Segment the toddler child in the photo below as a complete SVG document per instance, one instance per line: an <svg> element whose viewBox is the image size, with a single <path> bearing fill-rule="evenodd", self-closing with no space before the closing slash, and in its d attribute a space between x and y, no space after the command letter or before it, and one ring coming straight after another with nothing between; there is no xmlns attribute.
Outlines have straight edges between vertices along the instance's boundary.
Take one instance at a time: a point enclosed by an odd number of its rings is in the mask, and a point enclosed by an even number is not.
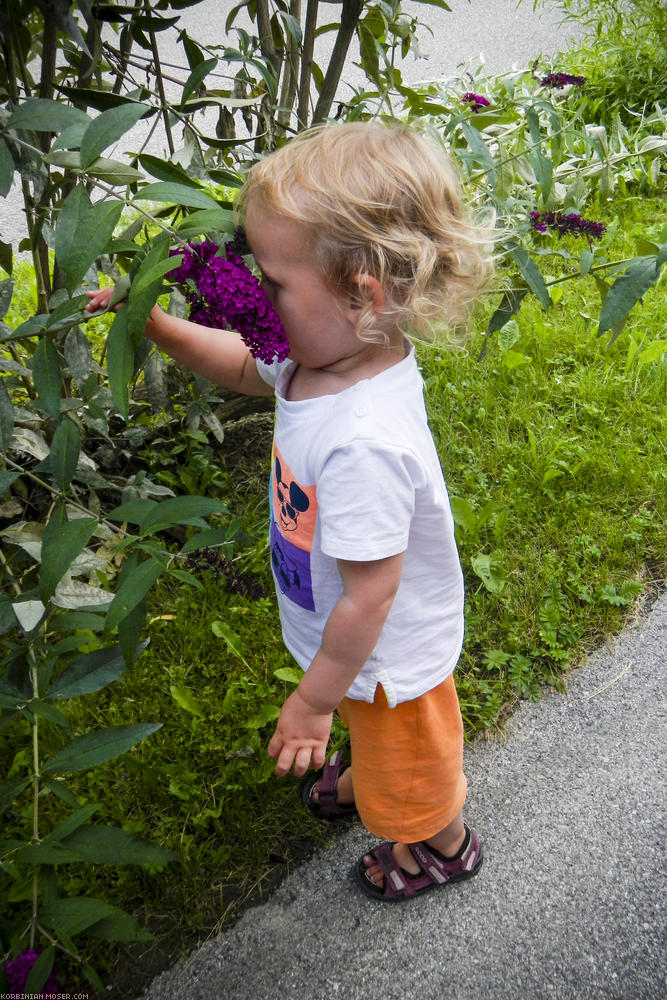
<svg viewBox="0 0 667 1000"><path fill-rule="evenodd" d="M272 364L256 361L237 333L216 331L153 309L145 333L159 348L213 382L242 393L277 396L271 479L271 558L285 643L305 674L285 702L268 748L279 776L316 769L304 783L304 800L317 815L334 818L357 811L367 829L386 841L365 854L355 869L362 889L373 898L394 902L475 874L483 861L479 837L461 818L467 784L462 768L463 728L453 677L463 638L463 584L447 492L425 413L422 383L408 335L425 335L434 324L461 324L491 271L488 233L467 218L454 172L440 148L408 127L353 123L325 126L300 135L252 167L237 200L249 244L290 343L288 360ZM352 764L344 767L338 753L324 764L335 709L349 728ZM109 290L89 293L91 311L108 303Z"/></svg>

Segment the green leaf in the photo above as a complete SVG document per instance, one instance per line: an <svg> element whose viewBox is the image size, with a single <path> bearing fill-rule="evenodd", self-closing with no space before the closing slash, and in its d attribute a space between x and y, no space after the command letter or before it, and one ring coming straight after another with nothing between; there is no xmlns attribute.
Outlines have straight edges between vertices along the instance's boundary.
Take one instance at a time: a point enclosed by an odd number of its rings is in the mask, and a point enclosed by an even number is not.
<svg viewBox="0 0 667 1000"><path fill-rule="evenodd" d="M152 534L158 531L176 524L187 525L206 526L201 519L215 513L228 513L228 507L220 501L210 498L198 496L180 496L167 499L156 504L139 523L139 528L142 535Z"/></svg>
<svg viewBox="0 0 667 1000"><path fill-rule="evenodd" d="M142 174L136 169L120 161L106 158L97 158L84 172L114 185L123 185L137 183L144 179ZM78 173L82 172L81 157L79 151L61 150L56 150L43 156L44 162Z"/></svg>
<svg viewBox="0 0 667 1000"><path fill-rule="evenodd" d="M119 828L91 825L83 825L62 841L63 847L76 852L82 860L95 864L121 865L126 864L153 864L164 863L175 860L176 856L170 851L142 840L132 833Z"/></svg>
<svg viewBox="0 0 667 1000"><path fill-rule="evenodd" d="M212 58L199 63L193 70L184 85L181 97L181 105L183 105L199 86L206 76L216 67L218 62L217 58Z"/></svg>
<svg viewBox="0 0 667 1000"><path fill-rule="evenodd" d="M632 308L657 281L663 264L667 259L667 245L663 245L656 256L639 258L629 266L625 273L615 280L604 299L599 320L598 335L602 335L608 330L618 326Z"/></svg>
<svg viewBox="0 0 667 1000"><path fill-rule="evenodd" d="M56 928L69 936L74 936L86 930L99 921L113 914L117 910L112 905L101 900L83 897L72 897L55 900L44 904L40 909L40 918L42 923L51 928Z"/></svg>
<svg viewBox="0 0 667 1000"><path fill-rule="evenodd" d="M472 567L477 576L481 579L484 585L488 591L499 596L504 592L506 585L506 577L498 556L496 553L488 554L480 553L471 560Z"/></svg>
<svg viewBox="0 0 667 1000"><path fill-rule="evenodd" d="M23 987L23 992L25 996L40 994L52 971L55 958L55 947L49 946L41 953L30 970Z"/></svg>
<svg viewBox="0 0 667 1000"><path fill-rule="evenodd" d="M111 510L106 516L110 519L122 522L127 522L139 525L146 517L148 513L158 506L157 501L146 499L137 499L121 505Z"/></svg>
<svg viewBox="0 0 667 1000"><path fill-rule="evenodd" d="M181 554L187 554L201 548L219 546L230 542L227 528L215 528L200 532L190 537L181 548ZM230 513L226 509L223 513Z"/></svg>
<svg viewBox="0 0 667 1000"><path fill-rule="evenodd" d="M142 629L146 618L147 604L145 597L123 619L118 626L119 643L126 666L131 666L149 644L149 640L140 643Z"/></svg>
<svg viewBox="0 0 667 1000"><path fill-rule="evenodd" d="M117 908L115 912L89 928L87 932L90 936L112 941L140 941L144 942L153 940L153 935L140 927L134 918Z"/></svg>
<svg viewBox="0 0 667 1000"><path fill-rule="evenodd" d="M34 352L32 368L34 384L43 407L56 419L60 420L61 375L58 355L55 347L47 336L42 336Z"/></svg>
<svg viewBox="0 0 667 1000"><path fill-rule="evenodd" d="M28 705L29 710L35 715L41 717L65 730L71 736L71 726L67 717L61 712L53 706L49 705L38 699L32 699Z"/></svg>
<svg viewBox="0 0 667 1000"><path fill-rule="evenodd" d="M65 286L71 295L94 261L105 249L112 236L121 214L123 206L120 201L104 201L93 204L83 184L78 184L70 193L63 204L55 229L55 250L58 263Z"/></svg>
<svg viewBox="0 0 667 1000"><path fill-rule="evenodd" d="M54 594L58 584L76 558L84 549L97 527L98 523L96 518L77 518L68 522L64 506L59 506L54 512L44 531L42 546L39 592L42 601L47 602Z"/></svg>
<svg viewBox="0 0 667 1000"><path fill-rule="evenodd" d="M135 197L135 201L147 200L191 207L207 209L217 208L216 201L202 190L193 188L187 185L170 182L157 182L140 188Z"/></svg>
<svg viewBox="0 0 667 1000"><path fill-rule="evenodd" d="M526 250L521 247L515 245L510 248L510 253L525 280L542 305L546 308L550 308L553 304L542 275L537 266Z"/></svg>
<svg viewBox="0 0 667 1000"><path fill-rule="evenodd" d="M170 685L170 692L174 700L181 708L190 713L201 718L205 718L205 714L200 705L189 690L185 686Z"/></svg>
<svg viewBox="0 0 667 1000"><path fill-rule="evenodd" d="M226 232L234 231L234 212L220 207L213 209L205 209L196 211L186 216L175 226L181 236L187 237L219 231Z"/></svg>
<svg viewBox="0 0 667 1000"><path fill-rule="evenodd" d="M192 187L198 191L198 184L193 180L189 176L185 171L176 164L166 160L145 153L138 156L139 162L146 172L161 181L172 182Z"/></svg>
<svg viewBox="0 0 667 1000"><path fill-rule="evenodd" d="M20 473L14 472L0 471L0 496L4 495L11 486L14 481L20 476Z"/></svg>
<svg viewBox="0 0 667 1000"><path fill-rule="evenodd" d="M97 804L92 804L78 808L57 825L45 838L45 842L52 843L59 843L65 838L69 836L90 819L101 807Z"/></svg>
<svg viewBox="0 0 667 1000"><path fill-rule="evenodd" d="M136 349L141 341L147 319L157 299L162 287L162 274L153 272L168 256L170 238L167 233L163 233L155 239L151 248L142 261L134 277L130 288L127 309L128 333ZM150 281L146 284L145 277L150 274Z"/></svg>
<svg viewBox="0 0 667 1000"><path fill-rule="evenodd" d="M0 196L5 198L10 190L13 182L15 166L12 156L8 146L4 139L0 138Z"/></svg>
<svg viewBox="0 0 667 1000"><path fill-rule="evenodd" d="M214 621L211 627L215 636L223 639L229 652L238 657L247 667L249 666L242 654L240 648L240 640L238 635L225 623L221 621Z"/></svg>
<svg viewBox="0 0 667 1000"><path fill-rule="evenodd" d="M107 612L106 621L106 631L111 631L137 606L164 571L164 567L156 558L151 557L138 565L134 571L122 580Z"/></svg>
<svg viewBox="0 0 667 1000"><path fill-rule="evenodd" d="M113 759L125 753L135 745L160 728L162 724L132 724L130 725L102 728L75 739L44 763L42 770L43 775L70 773L85 770Z"/></svg>
<svg viewBox="0 0 667 1000"><path fill-rule="evenodd" d="M21 105L11 114L6 127L48 132L58 132L65 128L82 121L90 122L88 116L78 108L55 101L37 98L28 100Z"/></svg>
<svg viewBox="0 0 667 1000"><path fill-rule="evenodd" d="M103 151L119 139L136 124L139 119L146 114L148 109L144 104L124 104L105 111L92 121L83 135L80 148L82 167L87 168L98 158Z"/></svg>
<svg viewBox="0 0 667 1000"><path fill-rule="evenodd" d="M286 682L298 685L303 677L303 671L292 667L282 667L284 668L279 668L273 672L275 677Z"/></svg>
<svg viewBox="0 0 667 1000"><path fill-rule="evenodd" d="M49 462L52 476L55 484L61 492L65 492L70 483L76 469L80 454L81 438L79 429L72 420L64 419L56 429L51 446Z"/></svg>
<svg viewBox="0 0 667 1000"><path fill-rule="evenodd" d="M9 806L28 788L31 783L31 778L24 778L0 782L0 815L4 813Z"/></svg>
<svg viewBox="0 0 667 1000"><path fill-rule="evenodd" d="M7 453L10 449L13 433L15 412L13 404L6 388L4 379L0 379L0 450Z"/></svg>
<svg viewBox="0 0 667 1000"><path fill-rule="evenodd" d="M461 126L466 139L475 159L483 166L488 174L491 185L495 188L496 180L496 164L484 140L475 125L467 121L462 121Z"/></svg>
<svg viewBox="0 0 667 1000"><path fill-rule="evenodd" d="M111 327L108 334L107 345L107 369L109 377L109 384L112 397L119 411L127 423L129 416L129 394L128 387L134 372L134 346L128 331L128 311L126 307L116 313Z"/></svg>
<svg viewBox="0 0 667 1000"><path fill-rule="evenodd" d="M119 644L114 646L92 651L74 660L52 685L44 697L51 699L66 699L101 690L121 676L127 667Z"/></svg>

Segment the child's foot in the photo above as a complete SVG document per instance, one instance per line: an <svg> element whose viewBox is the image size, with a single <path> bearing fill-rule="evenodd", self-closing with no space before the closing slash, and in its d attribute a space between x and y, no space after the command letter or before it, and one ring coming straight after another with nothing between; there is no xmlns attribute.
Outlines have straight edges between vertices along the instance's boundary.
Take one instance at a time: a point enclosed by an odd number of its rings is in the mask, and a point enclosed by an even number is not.
<svg viewBox="0 0 667 1000"><path fill-rule="evenodd" d="M472 877L479 869L484 858L478 836L473 829L466 826L464 841L455 857L448 858L423 841L409 845L384 842L363 857L355 869L355 874L364 892L371 897L386 902L395 902L414 897L441 885Z"/></svg>
<svg viewBox="0 0 667 1000"><path fill-rule="evenodd" d="M335 752L323 768L307 777L303 783L301 794L303 803L319 818L336 819L356 815L356 810L350 765L343 764L341 752Z"/></svg>

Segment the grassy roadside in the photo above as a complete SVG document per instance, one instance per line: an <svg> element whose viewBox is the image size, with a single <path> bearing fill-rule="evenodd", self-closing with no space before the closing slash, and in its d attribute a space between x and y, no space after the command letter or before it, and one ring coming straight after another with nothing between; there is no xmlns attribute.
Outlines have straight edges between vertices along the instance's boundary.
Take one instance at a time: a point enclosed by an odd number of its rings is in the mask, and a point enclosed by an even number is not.
<svg viewBox="0 0 667 1000"><path fill-rule="evenodd" d="M486 360L478 361L482 340L474 337L464 351L420 348L430 419L457 516L457 532L467 583L467 639L457 679L469 739L500 726L519 697L538 697L542 683L564 688L567 669L611 631L664 581L665 541L664 401L667 378L663 351L651 346L665 327L667 306L660 288L652 290L617 342L608 348L587 320L599 293L593 282L565 284L551 311L530 303L490 346ZM152 600L151 646L128 676L103 693L76 700L75 729L159 719L164 726L149 742L81 779L81 802L104 802L103 822L116 823L175 850L181 862L161 868L72 868L71 892L82 886L141 916L156 936L154 943L110 949L100 943L96 956L118 995L138 995L142 981L235 918L246 901L260 899L326 832L300 807L295 780L276 781L264 749L281 702L290 689L293 666L280 641L267 561L265 485L272 420L260 414L229 426L221 452L199 451L197 475L214 466L219 488L251 537L234 566L266 590L266 597L234 592L205 565L196 570L202 589L159 587ZM664 201L644 198L624 202L608 257L634 252L634 234L663 226ZM162 448L159 461L165 475L195 456Z"/></svg>

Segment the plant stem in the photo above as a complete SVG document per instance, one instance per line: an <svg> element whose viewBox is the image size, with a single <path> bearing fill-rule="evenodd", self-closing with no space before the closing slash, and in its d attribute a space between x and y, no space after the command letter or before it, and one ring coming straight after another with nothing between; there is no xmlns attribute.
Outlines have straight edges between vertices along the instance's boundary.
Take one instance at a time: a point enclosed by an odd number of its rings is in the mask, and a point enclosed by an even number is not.
<svg viewBox="0 0 667 1000"><path fill-rule="evenodd" d="M154 32L151 28L148 33L151 42L151 46L155 68L155 74L157 83L165 129L170 155L173 156L175 149L169 119L169 113L161 70L158 48ZM149 0L144 0L144 8L147 16L150 16L151 9Z"/></svg>
<svg viewBox="0 0 667 1000"><path fill-rule="evenodd" d="M32 721L33 775L33 824L32 843L39 844L39 799L40 785L38 716L32 713ZM32 916L30 934L30 947L34 949L37 925L39 886L39 864L34 864L33 871ZM33 698L39 698L37 671L34 659L34 652L29 649L30 670Z"/></svg>
<svg viewBox="0 0 667 1000"><path fill-rule="evenodd" d="M334 46L313 116L312 124L319 124L328 116L344 66L349 46L358 23L364 6L363 0L343 0L340 28L336 35Z"/></svg>
<svg viewBox="0 0 667 1000"><path fill-rule="evenodd" d="M299 84L299 96L297 114L299 126L305 128L308 123L308 116L310 101L310 91L315 35L317 25L318 7L319 0L308 0L306 14L301 62L301 74Z"/></svg>

